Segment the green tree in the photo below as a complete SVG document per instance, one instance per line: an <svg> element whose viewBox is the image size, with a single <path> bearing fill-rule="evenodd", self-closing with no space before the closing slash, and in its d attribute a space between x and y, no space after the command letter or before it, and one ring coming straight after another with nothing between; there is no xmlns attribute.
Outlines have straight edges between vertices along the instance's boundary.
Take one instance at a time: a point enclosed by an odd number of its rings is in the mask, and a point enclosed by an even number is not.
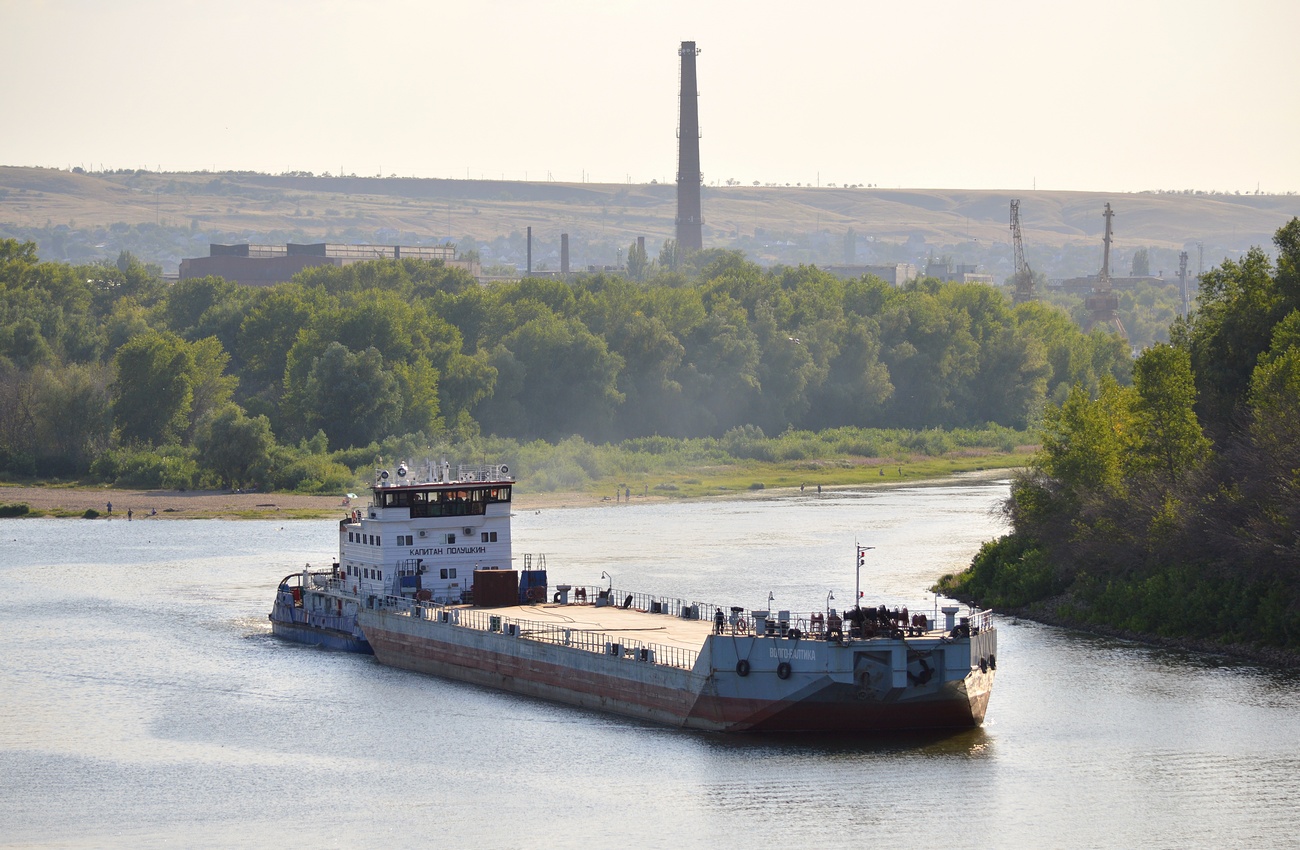
<svg viewBox="0 0 1300 850"><path fill-rule="evenodd" d="M829 369L826 380L812 392L812 410L815 416L811 426L821 428L854 425L861 426L880 420L882 407L894 391L888 368L880 361L880 345L878 329L873 319L856 318L843 322L830 352Z"/></svg>
<svg viewBox="0 0 1300 850"><path fill-rule="evenodd" d="M1035 458L1035 465L1060 484L1076 503L1094 498L1119 496L1125 492L1123 459L1127 440L1125 435L1131 431L1131 392L1107 381L1098 400L1092 400L1081 386L1073 388L1062 405L1047 409L1042 426L1040 451Z"/></svg>
<svg viewBox="0 0 1300 850"><path fill-rule="evenodd" d="M676 239L665 239L662 244L658 258L658 265L661 269L674 272L678 270L681 259L680 251Z"/></svg>
<svg viewBox="0 0 1300 850"><path fill-rule="evenodd" d="M1140 247L1134 253L1131 264L1131 269L1130 273L1132 277L1146 276L1150 275L1149 253L1147 247Z"/></svg>
<svg viewBox="0 0 1300 850"><path fill-rule="evenodd" d="M443 421L440 413L439 390L439 374L426 359L418 358L410 363L397 362L392 365L392 373L397 380L403 401L402 414L396 425L396 433L408 433L421 432L432 435L443 430Z"/></svg>
<svg viewBox="0 0 1300 850"><path fill-rule="evenodd" d="M1174 327L1174 343L1190 353L1198 394L1198 414L1207 431L1216 439L1227 434L1234 415L1244 400L1260 355L1269 348L1274 327L1290 312L1300 307L1300 218L1294 218L1279 230L1273 240L1278 249L1277 274L1265 252L1254 247L1239 261L1228 260L1202 276L1198 306L1185 325Z"/></svg>
<svg viewBox="0 0 1300 850"><path fill-rule="evenodd" d="M200 464L215 472L220 481L230 488L255 484L264 485L275 442L269 421L265 416L247 417L237 405L227 404L207 416L199 425L194 440Z"/></svg>
<svg viewBox="0 0 1300 850"><path fill-rule="evenodd" d="M639 241L635 241L629 246L626 266L629 278L635 281L641 281L645 279L650 266L645 248Z"/></svg>
<svg viewBox="0 0 1300 850"><path fill-rule="evenodd" d="M614 412L623 397L617 388L617 376L623 364L622 358L608 350L604 341L590 333L576 318L562 319L549 312L534 318L507 336L502 343L525 373L517 398L506 400L522 406L515 412L523 417L521 431L510 435L526 438L558 439L571 434L604 434L612 421ZM493 359L500 376L511 371L504 360ZM498 393L511 387L499 377L497 387ZM498 434L495 421L479 417ZM491 411L496 405L491 403L486 410Z"/></svg>
<svg viewBox="0 0 1300 850"><path fill-rule="evenodd" d="M963 313L949 308L927 290L918 287L905 292L905 298L887 306L881 318L882 360L887 365L895 390L887 410L888 424L911 428L933 427L960 421L961 388L978 370L978 346L970 332L970 318Z"/></svg>
<svg viewBox="0 0 1300 850"><path fill-rule="evenodd" d="M342 343L330 343L322 355L314 359L302 390L305 433L311 433L318 428L325 431L332 446L343 447L364 446L391 434L394 426L400 421L403 408L401 389L397 378L384 368L382 355L373 346L359 353L350 352Z"/></svg>
<svg viewBox="0 0 1300 850"><path fill-rule="evenodd" d="M784 431L801 422L810 406L809 393L824 381L825 372L817 367L807 345L791 331L778 327L774 310L765 303L759 305L752 325L761 351L757 372L760 394L745 420L774 433Z"/></svg>
<svg viewBox="0 0 1300 850"><path fill-rule="evenodd" d="M1190 474L1198 470L1209 454L1210 444L1200 428L1194 409L1196 389L1187 352L1165 344L1147 349L1134 364L1134 393L1131 409L1132 415L1131 452L1127 465L1136 472L1157 475L1166 490L1180 483Z"/></svg>
<svg viewBox="0 0 1300 850"><path fill-rule="evenodd" d="M189 344L192 365L190 380L192 395L190 416L192 425L213 411L223 406L229 401L238 385L238 377L224 374L231 358L216 337L207 337Z"/></svg>
<svg viewBox="0 0 1300 850"><path fill-rule="evenodd" d="M637 310L619 322L617 327L606 333L605 338L625 364L618 377L618 386L625 398L618 411L618 434L629 436L676 433L678 426L674 416L681 406L681 384L675 379L684 354L683 346L658 317L650 317Z"/></svg>
<svg viewBox="0 0 1300 850"><path fill-rule="evenodd" d="M119 348L114 359L116 376L113 386L113 417L123 441L140 441L157 445L178 442L189 426L193 397L194 358L189 346L173 333L152 331L134 338Z"/></svg>
<svg viewBox="0 0 1300 850"><path fill-rule="evenodd" d="M749 325L744 308L728 297L714 297L707 315L682 341L687 354L680 375L686 404L681 411L684 433L720 435L745 419L760 391L759 368L761 353L756 335Z"/></svg>
<svg viewBox="0 0 1300 850"><path fill-rule="evenodd" d="M498 373L489 361L489 353L480 351L471 356L458 354L450 358L446 371L438 382L440 397L439 407L449 421L459 420L462 416L469 416L473 407L494 392Z"/></svg>
<svg viewBox="0 0 1300 850"><path fill-rule="evenodd" d="M57 470L77 474L84 474L96 456L108 448L112 429L112 409L109 388L111 371L101 364L70 364L62 367L41 369L33 376L38 388L36 400L38 428L43 437L43 450L48 462Z"/></svg>
<svg viewBox="0 0 1300 850"><path fill-rule="evenodd" d="M31 373L20 370L4 359L0 357L0 468L26 475L34 474L36 470L36 456L39 444L37 387Z"/></svg>
<svg viewBox="0 0 1300 850"><path fill-rule="evenodd" d="M196 331L206 312L240 296L240 286L213 275L200 278L190 278L177 282L168 290L163 310L168 329L180 336L187 338L197 338ZM209 334L198 334L203 337Z"/></svg>

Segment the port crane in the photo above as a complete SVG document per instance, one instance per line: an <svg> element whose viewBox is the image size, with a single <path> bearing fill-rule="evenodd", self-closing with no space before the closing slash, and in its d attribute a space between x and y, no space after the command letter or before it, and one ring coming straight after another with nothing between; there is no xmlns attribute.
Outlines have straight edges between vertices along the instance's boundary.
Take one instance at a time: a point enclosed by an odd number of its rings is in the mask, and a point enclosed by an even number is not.
<svg viewBox="0 0 1300 850"><path fill-rule="evenodd" d="M1090 315L1084 331L1090 331L1098 325L1105 324L1112 325L1118 332L1122 338L1127 339L1127 334L1118 315L1118 295L1112 290L1109 265L1110 249L1112 241L1112 219L1114 214L1108 202L1103 215L1105 219L1103 262L1096 285L1084 304Z"/></svg>
<svg viewBox="0 0 1300 850"><path fill-rule="evenodd" d="M1019 211L1020 199L1013 199L1010 203L1010 227L1013 239L1015 271L1014 284L1014 303L1018 304L1033 300L1037 297L1034 286L1033 273L1024 256L1023 242Z"/></svg>

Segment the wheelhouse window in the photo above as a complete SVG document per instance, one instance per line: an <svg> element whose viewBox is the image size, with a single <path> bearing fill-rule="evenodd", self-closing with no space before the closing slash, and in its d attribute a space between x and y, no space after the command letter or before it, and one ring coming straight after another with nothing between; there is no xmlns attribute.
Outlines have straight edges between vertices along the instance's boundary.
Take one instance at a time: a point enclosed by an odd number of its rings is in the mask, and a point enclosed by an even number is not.
<svg viewBox="0 0 1300 850"><path fill-rule="evenodd" d="M485 515L488 503L509 503L511 499L511 486L494 486L492 487L469 487L421 491L402 495L409 496L408 502L412 517L476 516ZM398 495L385 493L385 497Z"/></svg>

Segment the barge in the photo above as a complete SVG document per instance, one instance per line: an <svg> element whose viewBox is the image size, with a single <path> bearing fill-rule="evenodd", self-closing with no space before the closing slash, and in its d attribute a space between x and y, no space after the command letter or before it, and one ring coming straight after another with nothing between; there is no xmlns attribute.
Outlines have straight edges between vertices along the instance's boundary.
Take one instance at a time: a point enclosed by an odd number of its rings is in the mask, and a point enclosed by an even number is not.
<svg viewBox="0 0 1300 850"><path fill-rule="evenodd" d="M975 727L984 721L997 667L997 633L991 612L945 607L933 617L883 608L800 612L751 610L598 586L550 585L543 560L525 557L522 570L513 569L509 533L511 480L505 467L462 468L454 478L446 465L426 481L414 484L403 465L396 483L377 475L371 504L340 523L340 562L327 572L301 575L302 608L320 604L344 618L328 627L360 637L381 664L682 728L729 732L822 732L859 734Z"/></svg>

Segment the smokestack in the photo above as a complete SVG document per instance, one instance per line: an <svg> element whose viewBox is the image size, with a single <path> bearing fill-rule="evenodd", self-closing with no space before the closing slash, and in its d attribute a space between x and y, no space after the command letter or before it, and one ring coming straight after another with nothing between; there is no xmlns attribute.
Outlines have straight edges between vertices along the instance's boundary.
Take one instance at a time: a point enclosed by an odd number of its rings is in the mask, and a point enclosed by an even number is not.
<svg viewBox="0 0 1300 850"><path fill-rule="evenodd" d="M563 232L561 236L560 261L562 274L568 274L570 270L569 261L569 234Z"/></svg>
<svg viewBox="0 0 1300 850"><path fill-rule="evenodd" d="M696 70L696 57L699 52L694 41L683 41L679 50L681 60L679 106L679 154L677 180L677 201L676 238L680 249L702 250L701 172L699 147L698 92Z"/></svg>
<svg viewBox="0 0 1300 850"><path fill-rule="evenodd" d="M532 270L532 230L531 226L527 226L527 275L531 276Z"/></svg>

